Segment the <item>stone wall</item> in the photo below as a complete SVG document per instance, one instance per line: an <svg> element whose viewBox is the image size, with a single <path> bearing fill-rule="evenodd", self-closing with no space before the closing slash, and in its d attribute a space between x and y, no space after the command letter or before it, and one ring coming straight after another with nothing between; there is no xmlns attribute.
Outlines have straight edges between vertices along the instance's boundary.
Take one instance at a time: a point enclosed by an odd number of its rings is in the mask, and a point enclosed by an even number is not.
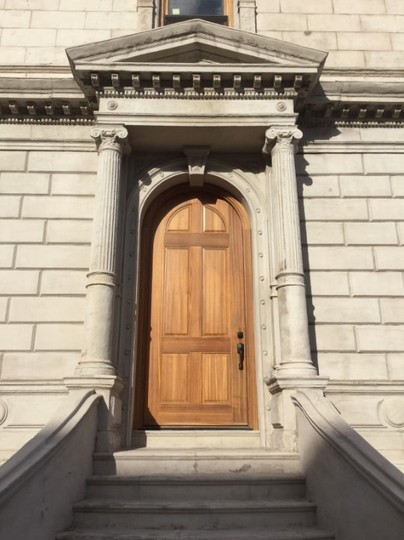
<svg viewBox="0 0 404 540"><path fill-rule="evenodd" d="M120 36L135 33L137 26L137 0L0 0L0 25L1 29L0 52L0 64L19 65L23 64L32 65L44 64L59 65L68 65L65 48L82 44L109 39Z"/></svg>
<svg viewBox="0 0 404 540"><path fill-rule="evenodd" d="M0 377L3 381L10 379L57 379L72 373L82 347L83 327L85 312L85 275L88 270L97 155L86 127L70 129L81 137L88 136L90 151L54 150L39 151L33 148L22 151L0 150L0 322L1 360ZM58 138L58 128L35 126L14 126L14 134L29 129L32 136L37 132ZM54 146L64 145L61 141Z"/></svg>
<svg viewBox="0 0 404 540"><path fill-rule="evenodd" d="M258 11L257 24L259 33L305 46L327 51L330 53L326 63L326 68L343 68L352 67L372 69L399 69L404 67L404 3L400 0L304 0L257 0Z"/></svg>
<svg viewBox="0 0 404 540"><path fill-rule="evenodd" d="M298 156L300 189L303 197L301 201L302 234L305 250L308 285L310 293L309 310L312 327L312 347L317 357L321 374L337 380L399 380L404 378L404 249L404 202L403 149L397 149L395 153L381 153L382 148L375 147L373 153L362 153L359 145L389 139L398 141L404 136L401 129L368 129L341 129L336 139L350 139L350 146L334 146L331 151L324 147L322 153L311 153L315 145L306 147L305 154ZM306 134L310 140L310 130Z"/></svg>
<svg viewBox="0 0 404 540"><path fill-rule="evenodd" d="M404 5L402 0L315 0L257 0L257 25L259 33L306 46L316 48L330 52L326 68L342 68L351 67L377 69L404 68ZM137 0L22 0L0 0L0 65L49 65L62 66L67 65L65 48L129 34L147 28L147 20L151 24L150 7L142 8L146 15L138 11Z"/></svg>

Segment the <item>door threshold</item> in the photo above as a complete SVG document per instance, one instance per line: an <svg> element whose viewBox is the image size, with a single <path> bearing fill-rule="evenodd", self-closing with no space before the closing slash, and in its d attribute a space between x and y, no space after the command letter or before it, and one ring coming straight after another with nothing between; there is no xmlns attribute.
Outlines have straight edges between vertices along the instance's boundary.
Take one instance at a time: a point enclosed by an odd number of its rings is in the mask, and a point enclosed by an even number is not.
<svg viewBox="0 0 404 540"><path fill-rule="evenodd" d="M134 431L132 435L132 448L139 448L164 449L176 449L180 448L185 449L215 449L219 448L228 449L249 449L260 448L262 445L259 431L248 430L210 429L187 430L183 429L179 430L142 430Z"/></svg>

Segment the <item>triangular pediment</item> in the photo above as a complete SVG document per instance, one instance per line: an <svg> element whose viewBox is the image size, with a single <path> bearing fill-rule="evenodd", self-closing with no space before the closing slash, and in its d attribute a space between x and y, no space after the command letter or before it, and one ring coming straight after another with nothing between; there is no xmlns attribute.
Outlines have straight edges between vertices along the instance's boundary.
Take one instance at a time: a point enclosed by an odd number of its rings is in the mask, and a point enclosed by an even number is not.
<svg viewBox="0 0 404 540"><path fill-rule="evenodd" d="M200 20L195 19L140 33L72 48L67 50L74 77L89 99L105 95L126 95L132 97L143 95L161 97L185 94L193 98L202 97L212 99L225 95L225 98L255 95L259 97L282 94L302 98L308 94L318 78L327 55L327 53L278 40Z"/></svg>
<svg viewBox="0 0 404 540"><path fill-rule="evenodd" d="M326 57L326 53L271 38L250 33L195 19L131 35L68 49L67 54L73 65L87 63L99 64L110 63L122 64L129 63L196 63L207 62L236 64L241 63L288 65L303 66L323 63Z"/></svg>
<svg viewBox="0 0 404 540"><path fill-rule="evenodd" d="M116 60L118 63L123 62L142 62L180 64L186 64L188 63L203 64L215 63L224 64L264 63L268 61L247 51L237 50L233 50L233 48L219 47L216 43L212 44L209 40L201 38L200 36L190 36L181 43L171 45L162 49L157 47L153 50L147 50L142 53L138 52L133 54L124 55Z"/></svg>

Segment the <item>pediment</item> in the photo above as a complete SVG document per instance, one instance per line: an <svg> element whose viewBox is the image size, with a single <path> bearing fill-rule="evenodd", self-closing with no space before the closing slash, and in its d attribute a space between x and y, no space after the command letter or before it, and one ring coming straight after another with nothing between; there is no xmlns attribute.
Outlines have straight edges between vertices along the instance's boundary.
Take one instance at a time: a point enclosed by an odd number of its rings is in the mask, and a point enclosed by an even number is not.
<svg viewBox="0 0 404 540"><path fill-rule="evenodd" d="M266 64L293 66L321 65L327 56L325 52L250 33L195 19L159 28L149 31L68 49L67 54L73 66L90 63L94 64L159 63L179 63Z"/></svg>
<svg viewBox="0 0 404 540"><path fill-rule="evenodd" d="M302 103L319 78L327 53L309 48L196 19L159 28L149 31L68 49L67 53L75 79L88 99L94 102L104 96L169 98L180 97L195 99L265 99L282 95Z"/></svg>

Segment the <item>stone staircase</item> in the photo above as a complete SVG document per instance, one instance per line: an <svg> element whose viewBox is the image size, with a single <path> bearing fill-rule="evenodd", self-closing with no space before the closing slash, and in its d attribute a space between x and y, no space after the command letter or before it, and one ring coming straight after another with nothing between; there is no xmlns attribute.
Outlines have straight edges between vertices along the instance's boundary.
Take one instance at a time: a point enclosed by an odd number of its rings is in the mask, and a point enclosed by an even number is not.
<svg viewBox="0 0 404 540"><path fill-rule="evenodd" d="M94 476L88 479L86 498L74 505L74 520L71 530L58 534L56 540L262 540L332 540L335 536L316 527L316 506L305 498L305 484L300 472L299 461L295 454L269 452L261 449L235 450L170 450L145 448L112 454L96 454L94 464Z"/></svg>

